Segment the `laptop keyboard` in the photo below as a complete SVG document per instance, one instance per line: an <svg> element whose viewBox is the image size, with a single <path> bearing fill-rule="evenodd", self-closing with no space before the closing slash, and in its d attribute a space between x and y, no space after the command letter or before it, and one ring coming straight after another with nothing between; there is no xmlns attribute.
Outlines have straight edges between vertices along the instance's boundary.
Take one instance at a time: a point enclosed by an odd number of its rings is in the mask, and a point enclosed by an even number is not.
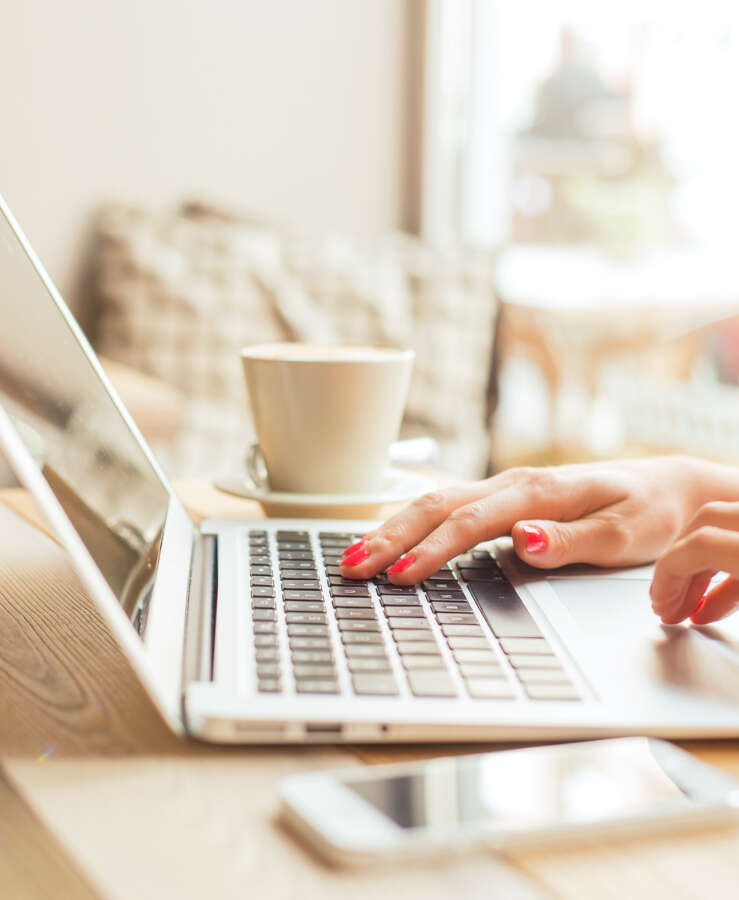
<svg viewBox="0 0 739 900"><path fill-rule="evenodd" d="M383 573L368 582L342 579L339 566L344 548L359 538L352 533L253 530L248 533L248 558L256 684L258 692L388 697L406 695L427 698L456 698L462 696L478 700L523 701L581 701L581 692L493 557L486 550L474 550L444 567L419 586L393 586ZM460 585L465 585L475 601L471 603Z"/></svg>

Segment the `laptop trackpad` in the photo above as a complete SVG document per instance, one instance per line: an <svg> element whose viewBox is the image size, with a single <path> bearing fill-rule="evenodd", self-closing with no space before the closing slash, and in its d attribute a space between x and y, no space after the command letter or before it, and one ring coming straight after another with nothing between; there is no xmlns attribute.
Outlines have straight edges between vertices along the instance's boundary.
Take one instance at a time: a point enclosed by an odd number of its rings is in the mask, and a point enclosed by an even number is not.
<svg viewBox="0 0 739 900"><path fill-rule="evenodd" d="M712 627L662 626L652 611L648 591L650 580L623 579L611 575L592 578L550 579L549 584L576 624L598 668L608 672L607 678L618 677L618 683L630 693L631 689L652 694L655 690L664 697L665 691L675 699L691 697L722 703L730 701L734 707L739 701L739 614Z"/></svg>

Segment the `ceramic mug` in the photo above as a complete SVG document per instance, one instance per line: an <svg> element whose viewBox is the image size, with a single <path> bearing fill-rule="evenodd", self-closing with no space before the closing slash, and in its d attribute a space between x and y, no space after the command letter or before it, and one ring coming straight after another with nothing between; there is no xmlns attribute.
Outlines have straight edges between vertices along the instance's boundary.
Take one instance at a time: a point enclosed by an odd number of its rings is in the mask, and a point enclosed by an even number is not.
<svg viewBox="0 0 739 900"><path fill-rule="evenodd" d="M379 347L330 346L286 343L249 346L240 352L258 443L248 449L247 470L254 483L282 492L313 493L369 493L380 489L391 443L397 438L410 380L414 356L413 350Z"/></svg>

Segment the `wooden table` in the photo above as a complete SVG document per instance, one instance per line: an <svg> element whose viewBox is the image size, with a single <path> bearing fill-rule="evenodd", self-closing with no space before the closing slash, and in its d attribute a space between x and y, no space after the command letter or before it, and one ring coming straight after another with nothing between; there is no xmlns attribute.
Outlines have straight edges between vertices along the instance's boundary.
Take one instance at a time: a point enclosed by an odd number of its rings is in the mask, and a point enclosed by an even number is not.
<svg viewBox="0 0 739 900"><path fill-rule="evenodd" d="M481 747L360 747L220 748L172 737L134 678L66 560L23 491L0 491L0 667L1 754L0 793L0 897L211 898L254 896L273 898L413 898L584 898L736 897L739 892L739 829L724 829L687 835L603 842L573 849L519 853L505 860L483 853L420 865L382 866L361 872L334 871L316 861L275 824L277 783L287 773L326 766L356 765L449 752L475 751ZM193 515L256 517L255 505L219 494L204 484L190 484L180 491ZM685 747L739 777L739 742L693 742Z"/></svg>

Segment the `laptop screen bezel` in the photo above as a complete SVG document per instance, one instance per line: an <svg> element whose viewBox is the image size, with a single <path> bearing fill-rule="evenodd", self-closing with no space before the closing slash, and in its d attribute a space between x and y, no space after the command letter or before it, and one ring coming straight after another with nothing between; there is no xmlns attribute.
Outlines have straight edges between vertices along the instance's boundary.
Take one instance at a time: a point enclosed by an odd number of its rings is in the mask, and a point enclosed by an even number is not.
<svg viewBox="0 0 739 900"><path fill-rule="evenodd" d="M173 730L182 733L182 662L189 577L195 538L197 531L194 523L177 497L147 443L103 369L95 352L45 270L4 200L0 194L0 211L48 293L49 301L56 306L90 365L168 496L167 509L162 529L161 546L154 576L145 635L140 637L104 577L22 439L5 408L0 403L0 444L16 477L31 493L62 545L68 552L73 565L115 638L150 696Z"/></svg>

